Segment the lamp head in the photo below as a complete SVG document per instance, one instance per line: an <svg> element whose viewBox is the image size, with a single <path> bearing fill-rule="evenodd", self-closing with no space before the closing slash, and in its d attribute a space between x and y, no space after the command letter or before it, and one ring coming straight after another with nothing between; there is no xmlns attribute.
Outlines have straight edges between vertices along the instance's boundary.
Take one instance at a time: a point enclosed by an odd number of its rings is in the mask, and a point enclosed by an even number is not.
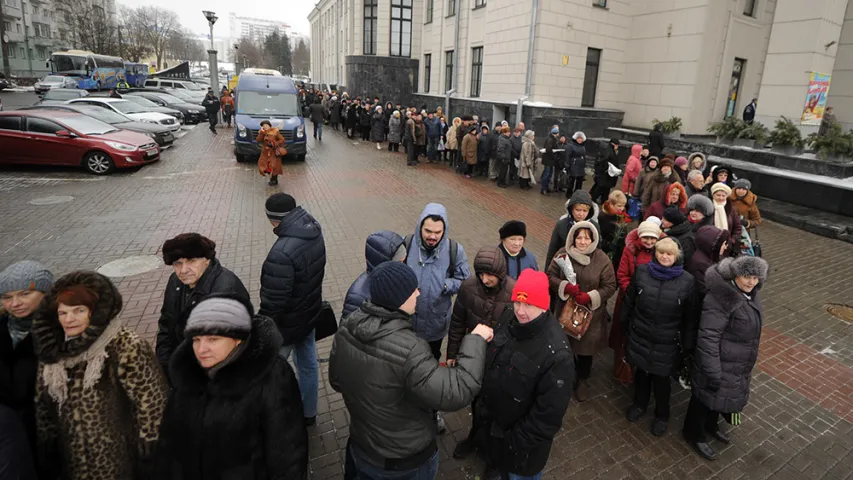
<svg viewBox="0 0 853 480"><path fill-rule="evenodd" d="M201 13L203 13L210 24L213 25L218 19L214 12L210 11L204 11Z"/></svg>

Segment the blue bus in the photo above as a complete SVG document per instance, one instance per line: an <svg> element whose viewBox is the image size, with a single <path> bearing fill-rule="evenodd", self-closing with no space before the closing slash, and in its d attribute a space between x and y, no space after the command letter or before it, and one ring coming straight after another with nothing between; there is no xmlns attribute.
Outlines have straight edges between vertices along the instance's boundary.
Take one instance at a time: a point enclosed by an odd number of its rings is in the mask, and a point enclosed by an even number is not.
<svg viewBox="0 0 853 480"><path fill-rule="evenodd" d="M51 54L48 64L52 74L72 77L78 80L78 88L90 90L112 89L116 87L119 79L124 78L126 74L124 61L118 57L100 55L85 51L69 50L71 51L55 52Z"/></svg>
<svg viewBox="0 0 853 480"><path fill-rule="evenodd" d="M126 82L132 87L144 87L145 81L149 74L149 65L138 63L124 62L124 67L126 74Z"/></svg>
<svg viewBox="0 0 853 480"><path fill-rule="evenodd" d="M293 156L299 161L304 161L307 153L306 130L298 95L298 89L290 78L280 76L262 75L242 72L239 77L236 89L237 93L236 97L234 151L237 162L259 157L261 149L256 141L260 128L260 121L269 120L273 127L277 127L285 140L288 156Z"/></svg>

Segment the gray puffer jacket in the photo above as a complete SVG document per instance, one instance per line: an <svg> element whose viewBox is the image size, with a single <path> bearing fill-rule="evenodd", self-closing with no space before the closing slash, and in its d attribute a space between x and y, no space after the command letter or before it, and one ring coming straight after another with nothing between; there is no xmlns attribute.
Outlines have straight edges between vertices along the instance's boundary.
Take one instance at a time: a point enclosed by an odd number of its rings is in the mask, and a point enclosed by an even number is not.
<svg viewBox="0 0 853 480"><path fill-rule="evenodd" d="M373 464L382 466L387 459L405 459L435 448L437 430L433 410L454 411L469 405L481 389L487 343L480 337L469 333L462 340L455 368L442 367L433 356L427 342L417 337L408 316L399 310L392 311L368 302L343 320L333 342L329 363L329 377L332 388L341 393L351 417L350 438Z"/></svg>
<svg viewBox="0 0 853 480"><path fill-rule="evenodd" d="M735 276L732 270L733 259L729 258L708 269L704 276L708 291L705 298L699 328L692 380L693 394L710 410L725 413L741 412L748 402L751 374L757 359L763 319L763 308L758 299L758 292L762 284L757 285L748 299L733 283Z"/></svg>

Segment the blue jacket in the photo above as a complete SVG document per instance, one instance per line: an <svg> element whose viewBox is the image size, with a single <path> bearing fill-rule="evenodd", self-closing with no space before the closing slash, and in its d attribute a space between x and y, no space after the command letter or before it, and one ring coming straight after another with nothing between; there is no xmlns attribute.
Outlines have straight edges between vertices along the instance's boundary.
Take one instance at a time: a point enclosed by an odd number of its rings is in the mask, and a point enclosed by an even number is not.
<svg viewBox="0 0 853 480"><path fill-rule="evenodd" d="M456 263L452 278L447 277L450 253L449 230L446 208L442 204L430 203L424 209L418 220L411 245L407 246L408 252L406 263L413 269L419 281L420 295L417 300L416 313L410 317L417 336L429 342L440 340L446 336L451 319L452 295L457 293L463 280L470 276L467 256L462 245L458 244ZM444 234L438 246L429 253L422 245L421 228L424 221L429 215L439 215L444 221Z"/></svg>
<svg viewBox="0 0 853 480"><path fill-rule="evenodd" d="M517 280L521 272L529 268L539 272L537 260L533 254L524 246L517 256L512 257L502 245L498 246L506 259L507 267L507 276Z"/></svg>
<svg viewBox="0 0 853 480"><path fill-rule="evenodd" d="M369 288L370 290L369 275L372 270L382 263L392 260L396 252L403 243L405 239L394 232L388 231L382 231L371 234L368 238L365 245L366 271L361 273L350 287L346 294L341 319L345 318L351 313L359 308L365 300L370 300Z"/></svg>
<svg viewBox="0 0 853 480"><path fill-rule="evenodd" d="M441 120L437 117L433 117L433 119L425 118L424 123L426 127L426 134L428 138L433 138L440 137L442 134Z"/></svg>

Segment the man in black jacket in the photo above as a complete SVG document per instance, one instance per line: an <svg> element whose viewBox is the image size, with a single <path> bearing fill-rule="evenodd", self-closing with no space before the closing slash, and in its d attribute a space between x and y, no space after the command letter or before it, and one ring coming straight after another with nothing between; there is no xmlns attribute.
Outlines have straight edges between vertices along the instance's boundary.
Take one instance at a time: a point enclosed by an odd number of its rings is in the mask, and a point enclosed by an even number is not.
<svg viewBox="0 0 853 480"><path fill-rule="evenodd" d="M541 188L539 192L543 195L549 195L549 186L556 167L559 163L560 153L554 151L557 147L559 135L559 128L555 126L551 128L551 133L545 141L544 147L545 151L543 157L543 163L544 169L540 181Z"/></svg>
<svg viewBox="0 0 853 480"><path fill-rule="evenodd" d="M50 291L53 283L53 275L45 266L35 261L26 260L12 264L0 273L0 303L5 313L0 314L0 406L9 407L23 424L25 430L31 453L35 453L36 431L35 408L34 404L38 366L38 360L35 353L33 338L30 332L34 316L46 292ZM2 464L0 459L0 478L4 478ZM26 450L26 439L23 446ZM7 422L14 423L10 418Z"/></svg>
<svg viewBox="0 0 853 480"><path fill-rule="evenodd" d="M262 267L261 277L259 314L273 318L283 337L281 356L287 359L294 351L306 424L313 425L316 421L318 394L318 366L315 341L314 324L322 308L322 286L326 263L326 249L320 225L310 214L296 204L294 198L286 193L280 192L269 197L265 203L266 214L278 238L269 253Z"/></svg>
<svg viewBox="0 0 853 480"><path fill-rule="evenodd" d="M486 351L486 369L481 390L475 409L475 443L485 453L490 469L485 478L494 478L494 470L498 470L503 478L512 477L536 478L544 468L549 456L553 439L559 430L571 396L574 373L574 362L570 345L558 322L548 310L550 303L548 279L545 273L529 269L522 272L512 292L513 310L505 310L494 330L494 338Z"/></svg>
<svg viewBox="0 0 853 480"><path fill-rule="evenodd" d="M313 138L322 141L322 127L324 123L326 115L326 109L322 104L322 95L321 95L315 99L313 104L311 104L309 108L310 112L310 119L313 125Z"/></svg>
<svg viewBox="0 0 853 480"><path fill-rule="evenodd" d="M169 278L166 288L158 326L156 349L158 360L168 377L169 363L175 351L184 339L184 328L189 314L196 305L210 295L226 293L234 295L245 303L251 306L249 294L243 283L233 272L222 266L215 256L215 242L197 233L183 233L163 243L162 253L165 264L173 267L174 272Z"/></svg>
<svg viewBox="0 0 853 480"><path fill-rule="evenodd" d="M619 167L618 157L619 145L620 143L618 139L612 138L607 146L607 149L598 156L594 168L594 184L590 191L591 198L595 202L602 204L606 201L609 195L610 191L616 184L618 176L614 177L609 175L609 164Z"/></svg>
<svg viewBox="0 0 853 480"><path fill-rule="evenodd" d="M215 128L218 122L218 116L221 105L219 100L210 87L201 105L205 108L209 122L209 129L215 134L217 134Z"/></svg>

